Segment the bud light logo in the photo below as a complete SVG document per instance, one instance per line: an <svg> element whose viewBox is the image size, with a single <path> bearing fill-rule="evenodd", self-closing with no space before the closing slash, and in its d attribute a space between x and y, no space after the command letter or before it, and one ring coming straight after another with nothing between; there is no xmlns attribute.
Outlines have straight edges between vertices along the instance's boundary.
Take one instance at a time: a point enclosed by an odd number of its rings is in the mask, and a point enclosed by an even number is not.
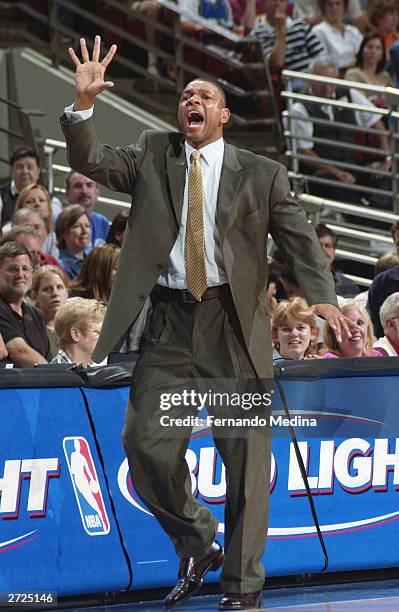
<svg viewBox="0 0 399 612"><path fill-rule="evenodd" d="M110 529L110 525L104 502L95 467L87 440L82 437L66 437L63 441L63 447L75 494L81 517L83 526L87 534L92 536L105 535L109 533Z"/></svg>
<svg viewBox="0 0 399 612"><path fill-rule="evenodd" d="M328 505L328 511L320 514L320 526L323 533L334 535L380 526L388 522L399 519L399 512L397 508L396 493L399 488L399 440L349 438L338 441L328 440L299 441L299 445L312 496L330 497L331 501ZM271 459L270 490L272 500L276 499L276 507L280 504L293 509L281 524L281 512L272 512L268 535L269 539L285 539L301 537L313 537L317 535L314 523L303 525L296 500L303 498L306 493L297 458L292 443L286 444L286 440L279 440ZM226 485L226 473L215 447L201 447L196 440L194 447L187 450L186 459L190 473L192 494L202 502L212 506L212 510L219 519L218 534L224 534L223 508ZM150 514L134 491L126 458L118 471L118 483L121 493L129 503L142 512ZM385 494L383 504L381 494Z"/></svg>

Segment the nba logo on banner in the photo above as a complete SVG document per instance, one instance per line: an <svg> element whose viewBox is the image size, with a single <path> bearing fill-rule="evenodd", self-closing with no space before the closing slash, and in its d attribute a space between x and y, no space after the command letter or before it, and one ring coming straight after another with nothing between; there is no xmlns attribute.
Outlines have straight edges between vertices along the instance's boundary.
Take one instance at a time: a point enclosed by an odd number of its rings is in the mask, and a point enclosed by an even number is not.
<svg viewBox="0 0 399 612"><path fill-rule="evenodd" d="M66 437L63 441L63 447L83 525L86 532L91 536L104 535L108 534L110 530L110 525L91 452L87 440L82 437Z"/></svg>

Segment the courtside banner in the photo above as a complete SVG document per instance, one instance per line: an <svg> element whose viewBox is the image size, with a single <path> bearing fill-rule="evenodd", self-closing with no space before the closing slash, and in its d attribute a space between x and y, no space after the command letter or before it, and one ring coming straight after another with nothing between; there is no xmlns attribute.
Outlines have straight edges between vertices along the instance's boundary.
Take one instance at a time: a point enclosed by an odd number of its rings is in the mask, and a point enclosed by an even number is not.
<svg viewBox="0 0 399 612"><path fill-rule="evenodd" d="M399 553L393 543L399 536L397 500L399 481L399 435L397 429L399 415L397 398L399 378L394 376L310 380L283 382L292 421L304 461L329 557L329 571L395 566L399 561ZM172 584L176 576L177 561L171 544L132 487L127 464L120 438L128 389L112 390L85 389L105 464L105 468L126 545L133 567L133 588ZM285 415L277 388L273 400L273 452L270 485L271 494L270 526L264 561L268 575L296 574L321 571L324 561L294 449L289 433L283 431ZM193 494L203 503L207 504L219 519L219 538L223 543L224 523L223 514L226 485L225 471L207 428L194 433L186 456L191 476ZM216 580L216 574L210 574L207 580Z"/></svg>
<svg viewBox="0 0 399 612"><path fill-rule="evenodd" d="M399 376L376 376L351 377L283 382L292 423L298 440L329 557L328 571L397 566L399 554L392 544L399 536L397 500L399 481L399 414L397 396ZM128 389L105 390L85 388L111 491L124 540L133 567L133 588L174 584L176 576L177 561L172 545L133 489L120 437ZM264 559L267 575L297 574L322 571L324 559L310 510L279 392L276 386L273 398L273 452L270 483L270 527ZM219 539L223 544L224 524L223 514L226 488L225 470L213 443L209 428L204 427L193 434L186 457L191 476L193 494L210 508L219 520ZM208 574L208 581L215 581L218 574Z"/></svg>
<svg viewBox="0 0 399 612"><path fill-rule="evenodd" d="M31 389L0 389L1 422L0 433L0 593L52 591L64 595L121 589L129 584L129 574L126 561L121 548L106 486L81 391L77 388Z"/></svg>

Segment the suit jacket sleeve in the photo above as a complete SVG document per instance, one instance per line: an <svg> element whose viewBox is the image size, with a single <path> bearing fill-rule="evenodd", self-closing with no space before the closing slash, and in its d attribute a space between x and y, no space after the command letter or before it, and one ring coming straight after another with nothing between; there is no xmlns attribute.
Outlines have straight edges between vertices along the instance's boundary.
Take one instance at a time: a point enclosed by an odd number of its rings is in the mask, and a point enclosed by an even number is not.
<svg viewBox="0 0 399 612"><path fill-rule="evenodd" d="M96 135L93 118L74 123L69 123L64 114L60 119L67 146L67 157L71 167L75 170L112 190L119 191L131 195L138 168L145 153L147 144L147 133L143 132L137 144L122 148L100 144Z"/></svg>
<svg viewBox="0 0 399 612"><path fill-rule="evenodd" d="M271 191L270 214L270 232L277 245L295 276L309 304L324 303L337 304L334 282L327 259L321 248L319 241L313 227L308 223L304 210L300 204L290 196L290 189L286 169L281 165L275 174Z"/></svg>

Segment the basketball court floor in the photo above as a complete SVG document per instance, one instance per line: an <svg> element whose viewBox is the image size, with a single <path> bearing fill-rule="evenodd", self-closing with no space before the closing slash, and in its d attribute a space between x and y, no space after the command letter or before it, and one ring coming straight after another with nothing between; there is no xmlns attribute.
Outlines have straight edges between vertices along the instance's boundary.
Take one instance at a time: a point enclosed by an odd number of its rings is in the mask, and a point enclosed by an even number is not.
<svg viewBox="0 0 399 612"><path fill-rule="evenodd" d="M399 611L399 579L373 581L328 585L269 588L264 590L264 610L272 610L276 612L341 612L345 611L356 612L382 612ZM162 600L157 601L133 602L76 607L70 604L64 607L61 602L58 608L78 612L154 612L164 609ZM211 595L197 596L191 599L186 603L175 608L176 612L217 612L217 606L221 596L213 594Z"/></svg>

